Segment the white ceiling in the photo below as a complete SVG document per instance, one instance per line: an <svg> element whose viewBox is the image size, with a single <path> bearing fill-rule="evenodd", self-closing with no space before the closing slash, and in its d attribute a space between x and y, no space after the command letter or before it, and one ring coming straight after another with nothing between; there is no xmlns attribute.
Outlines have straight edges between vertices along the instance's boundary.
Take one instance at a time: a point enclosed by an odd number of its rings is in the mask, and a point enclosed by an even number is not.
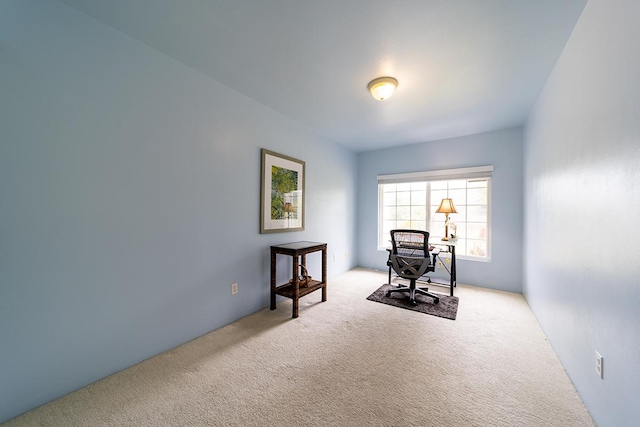
<svg viewBox="0 0 640 427"><path fill-rule="evenodd" d="M555 64L587 0L121 0L61 0L67 4L290 118L307 126L319 134L356 151L361 151L460 136L521 125ZM369 81L383 75L394 76L400 84L393 97L383 102L375 101L365 89Z"/></svg>

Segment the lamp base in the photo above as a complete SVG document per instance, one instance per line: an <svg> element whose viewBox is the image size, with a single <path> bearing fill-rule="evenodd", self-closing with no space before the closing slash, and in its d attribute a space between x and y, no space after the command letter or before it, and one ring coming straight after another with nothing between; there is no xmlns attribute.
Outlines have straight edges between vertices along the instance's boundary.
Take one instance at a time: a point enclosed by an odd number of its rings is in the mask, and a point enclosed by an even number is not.
<svg viewBox="0 0 640 427"><path fill-rule="evenodd" d="M450 239L446 237L444 237L440 240L444 241L448 241Z"/></svg>

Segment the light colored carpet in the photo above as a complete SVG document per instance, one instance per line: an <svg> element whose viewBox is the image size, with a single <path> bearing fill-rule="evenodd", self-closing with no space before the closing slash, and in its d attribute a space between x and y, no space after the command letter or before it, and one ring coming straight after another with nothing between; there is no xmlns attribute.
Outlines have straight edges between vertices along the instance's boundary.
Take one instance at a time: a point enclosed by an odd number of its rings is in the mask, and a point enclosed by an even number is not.
<svg viewBox="0 0 640 427"><path fill-rule="evenodd" d="M330 281L327 302L321 304L319 291L300 300L300 318L291 320L291 300L282 300L274 312L267 308L199 338L104 379L7 422L6 427L43 425L50 426L457 426L589 426L595 425L541 330L522 295L459 285L455 293L460 299L457 320L453 321L370 301L365 298L386 281L386 273L357 268ZM446 288L431 288L444 293Z"/></svg>

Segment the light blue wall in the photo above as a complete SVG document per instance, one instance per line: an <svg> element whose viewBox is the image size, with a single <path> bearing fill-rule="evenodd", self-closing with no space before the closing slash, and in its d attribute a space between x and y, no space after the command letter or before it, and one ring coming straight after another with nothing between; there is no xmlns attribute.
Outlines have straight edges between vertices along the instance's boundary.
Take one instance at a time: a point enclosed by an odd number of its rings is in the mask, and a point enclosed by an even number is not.
<svg viewBox="0 0 640 427"><path fill-rule="evenodd" d="M492 176L492 253L490 262L460 260L458 264L458 282L466 284L516 292L521 292L522 272L522 128L517 128L451 139L362 153L358 154L358 265L371 268L386 269L387 252L377 250L378 212L378 198L377 175L391 174L488 165L494 165L495 169Z"/></svg>
<svg viewBox="0 0 640 427"><path fill-rule="evenodd" d="M328 242L329 254L355 254L355 211L343 207L356 205L357 154L314 134L253 101L102 24L55 1L3 0L0 4L0 422L142 360L269 306L269 245L288 241L312 240ZM305 232L259 235L260 150L261 146L306 161L307 216ZM355 258L339 257L327 267L330 278L355 266ZM239 295L230 296L230 283L239 282ZM319 263L309 273L320 276Z"/></svg>
<svg viewBox="0 0 640 427"><path fill-rule="evenodd" d="M640 289L640 185L640 27L638 23L640 4L637 0L590 0L530 116L525 132L525 260L524 293L529 304L598 426L637 426L640 421ZM595 373L595 351L604 356L604 380Z"/></svg>

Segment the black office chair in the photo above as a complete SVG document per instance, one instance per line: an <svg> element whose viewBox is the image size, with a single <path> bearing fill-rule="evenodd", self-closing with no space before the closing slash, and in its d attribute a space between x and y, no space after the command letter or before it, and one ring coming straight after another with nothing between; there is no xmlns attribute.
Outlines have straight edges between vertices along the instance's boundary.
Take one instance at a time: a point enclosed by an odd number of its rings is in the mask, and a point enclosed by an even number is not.
<svg viewBox="0 0 640 427"><path fill-rule="evenodd" d="M387 297L396 292L408 292L410 301L413 305L417 304L415 298L416 294L432 297L435 303L439 303L439 297L435 294L429 293L427 287L416 287L416 281L426 273L435 271L436 257L440 250L434 249L430 254L428 241L429 237L429 232L420 230L407 230L400 229L396 230L391 230L392 247L390 252L388 264L396 273L399 277L410 280L410 285L389 289L386 294Z"/></svg>

